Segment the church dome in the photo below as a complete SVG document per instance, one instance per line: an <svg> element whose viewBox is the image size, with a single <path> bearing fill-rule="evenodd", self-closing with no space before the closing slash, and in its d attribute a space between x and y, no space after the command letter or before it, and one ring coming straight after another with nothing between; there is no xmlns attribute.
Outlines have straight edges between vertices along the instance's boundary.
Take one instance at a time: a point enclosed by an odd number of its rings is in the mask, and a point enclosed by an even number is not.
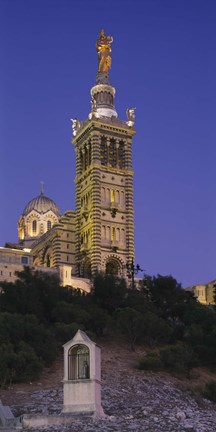
<svg viewBox="0 0 216 432"><path fill-rule="evenodd" d="M43 214L49 211L52 211L55 215L59 217L61 214L60 210L53 200L47 197L41 192L41 194L31 200L25 207L23 212L23 216L27 215L33 210L37 211L38 213Z"/></svg>

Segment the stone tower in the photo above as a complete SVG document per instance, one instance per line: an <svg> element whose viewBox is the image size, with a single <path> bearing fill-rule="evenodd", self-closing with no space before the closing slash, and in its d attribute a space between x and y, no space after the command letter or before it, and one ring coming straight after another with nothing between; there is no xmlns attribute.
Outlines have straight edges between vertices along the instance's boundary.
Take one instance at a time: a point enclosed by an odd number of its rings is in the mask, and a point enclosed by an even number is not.
<svg viewBox="0 0 216 432"><path fill-rule="evenodd" d="M72 119L73 137L72 141L75 147L76 157L76 209L77 215L76 238L76 252L77 274L81 276L88 277L97 271L101 271L122 276L126 275L126 263L131 261L134 256L134 224L133 191L132 148L132 138L135 133L134 124L134 109L127 109L127 120L124 121L117 119L117 113L114 106L115 88L110 84L109 71L111 64L111 49L112 37L105 35L102 29L97 41L98 63L98 70L96 78L96 83L91 89L91 111L87 120L81 122L77 119Z"/></svg>

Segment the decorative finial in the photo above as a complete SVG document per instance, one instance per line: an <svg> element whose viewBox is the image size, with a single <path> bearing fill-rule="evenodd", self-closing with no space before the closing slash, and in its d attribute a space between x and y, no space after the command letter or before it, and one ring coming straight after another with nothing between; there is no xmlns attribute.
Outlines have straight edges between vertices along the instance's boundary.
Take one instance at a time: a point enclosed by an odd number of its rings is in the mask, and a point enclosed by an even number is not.
<svg viewBox="0 0 216 432"><path fill-rule="evenodd" d="M72 123L72 130L73 136L76 136L79 129L80 129L81 125L80 121L76 118L74 119L70 119L70 120Z"/></svg>
<svg viewBox="0 0 216 432"><path fill-rule="evenodd" d="M42 180L40 181L41 185L41 195L44 195L44 181Z"/></svg>
<svg viewBox="0 0 216 432"><path fill-rule="evenodd" d="M98 55L98 72L104 73L108 73L109 69L110 69L112 60L110 55L111 51L111 47L110 46L114 39L110 36L106 36L104 31L103 28L100 32L100 33L99 37L96 43L96 48Z"/></svg>
<svg viewBox="0 0 216 432"><path fill-rule="evenodd" d="M137 108L129 108L126 110L126 114L128 119L127 123L129 127L133 127L135 122L135 109Z"/></svg>

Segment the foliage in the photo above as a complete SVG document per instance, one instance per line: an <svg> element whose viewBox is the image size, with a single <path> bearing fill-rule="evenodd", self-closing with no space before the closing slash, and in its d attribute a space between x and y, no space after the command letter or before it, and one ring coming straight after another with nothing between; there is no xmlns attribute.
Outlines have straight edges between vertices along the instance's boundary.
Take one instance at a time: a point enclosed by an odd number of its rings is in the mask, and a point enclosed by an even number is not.
<svg viewBox="0 0 216 432"><path fill-rule="evenodd" d="M100 337L104 336L105 331L109 325L111 319L107 311L102 308L98 307L98 306L93 304L88 308L89 320L88 318L87 328L91 331L96 335Z"/></svg>
<svg viewBox="0 0 216 432"><path fill-rule="evenodd" d="M154 352L150 352L143 358L139 361L138 368L142 370L146 370L157 371L161 370L163 367L162 361L161 360L158 354Z"/></svg>
<svg viewBox="0 0 216 432"><path fill-rule="evenodd" d="M81 324L85 324L89 319L89 315L87 311L77 305L78 304L69 303L65 301L61 301L56 303L56 305L53 310L52 315L55 322L62 322L68 324L72 322L76 322Z"/></svg>
<svg viewBox="0 0 216 432"><path fill-rule="evenodd" d="M66 324L61 322L57 322L54 327L54 331L57 343L58 343L59 347L61 347L61 345L65 343L74 337L75 334L78 330L79 329L83 330L83 326L78 324L74 322L69 324Z"/></svg>
<svg viewBox="0 0 216 432"><path fill-rule="evenodd" d="M24 342L19 342L16 347L11 344L1 344L0 349L0 385L3 386L7 383L14 382L21 382L30 380L34 380L38 378L42 369L43 365L42 361L38 358L35 352L32 347L28 344Z"/></svg>
<svg viewBox="0 0 216 432"><path fill-rule="evenodd" d="M211 310L204 306L198 306L193 312L190 318L190 325L187 326L185 330L184 340L186 341L189 346L191 346L199 359L201 365L208 367L216 366L216 328L215 321L216 315L215 311Z"/></svg>
<svg viewBox="0 0 216 432"><path fill-rule="evenodd" d="M39 324L37 318L33 315L29 315L23 316L19 314L14 314L6 312L4 313L0 313L0 344L13 344L15 348L24 340L34 351L36 355L40 358L42 362L46 365L50 364L56 358L57 354L57 350L55 342L52 331L44 326L43 324Z"/></svg>
<svg viewBox="0 0 216 432"><path fill-rule="evenodd" d="M115 309L121 307L127 291L126 283L124 279L119 278L114 275L109 274L108 276L104 274L100 273L95 276L93 283L92 295L94 302L100 307L104 309L109 313L114 313Z"/></svg>
<svg viewBox="0 0 216 432"><path fill-rule="evenodd" d="M207 399L212 400L210 401L216 402L216 381L212 380L209 380L205 385L205 387L203 391L203 396Z"/></svg>
<svg viewBox="0 0 216 432"><path fill-rule="evenodd" d="M134 309L129 307L125 307L127 308L120 308L116 310L115 316L117 324L117 326L121 333L126 336L126 338L129 343L131 350L134 350L135 344L136 341L140 339L143 333L144 329L144 322L142 314Z"/></svg>
<svg viewBox="0 0 216 432"><path fill-rule="evenodd" d="M188 371L196 364L212 367L216 365L216 311L199 304L192 294L182 289L180 284L171 276L145 276L139 290L128 289L124 280L113 275L97 274L94 279L92 293L84 294L77 290L70 287L61 287L57 278L48 274L31 270L26 266L24 271L17 274L18 278L14 283L0 282L0 383L31 379L37 377L43 366L51 363L57 356L62 344L71 339L79 328L96 337L113 336L118 330L118 337L126 339L131 349L135 349L136 344L144 343L151 347L163 344L173 344L160 350L160 358L153 355L146 356L143 360L143 368L157 369L162 364L165 369L173 371Z"/></svg>
<svg viewBox="0 0 216 432"><path fill-rule="evenodd" d="M44 322L51 323L52 321L52 311L56 303L61 300L69 297L67 290L60 287L59 282L56 276L46 274L45 272L36 271L33 273L29 267L25 267L22 272L17 272L18 279L13 283L1 282L2 292L0 296L0 311L7 311L13 313L18 313L23 315L28 314L32 314L38 317L39 320Z"/></svg>
<svg viewBox="0 0 216 432"><path fill-rule="evenodd" d="M170 339L172 334L172 330L168 323L162 318L160 317L155 313L148 311L143 316L143 321L144 329L143 336L142 340L148 344L150 346L161 343L165 343L169 342Z"/></svg>
<svg viewBox="0 0 216 432"><path fill-rule="evenodd" d="M195 355L193 351L189 346L185 345L177 345L175 346L171 346L164 348L163 347L160 351L160 358L165 369L166 369L173 372L188 372L194 367L198 365L198 362Z"/></svg>
<svg viewBox="0 0 216 432"><path fill-rule="evenodd" d="M148 287L150 298L157 308L158 312L165 318L173 318L178 316L178 311L179 305L184 304L184 305L191 302L195 302L193 295L189 292L182 289L180 284L171 276L165 276L157 275L157 277L148 278Z"/></svg>

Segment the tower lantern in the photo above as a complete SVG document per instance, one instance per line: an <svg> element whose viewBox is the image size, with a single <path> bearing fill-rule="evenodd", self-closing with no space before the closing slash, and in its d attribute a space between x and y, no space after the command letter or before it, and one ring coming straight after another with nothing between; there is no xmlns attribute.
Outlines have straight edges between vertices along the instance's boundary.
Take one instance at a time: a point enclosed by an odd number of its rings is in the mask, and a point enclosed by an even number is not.
<svg viewBox="0 0 216 432"><path fill-rule="evenodd" d="M88 277L98 271L103 271L121 276L125 276L126 263L134 258L134 224L133 191L132 148L132 138L135 133L134 124L134 108L127 109L127 120L118 120L114 104L115 88L110 84L109 73L111 65L111 45L114 39L110 36L106 36L104 30L101 30L96 45L98 56L98 69L96 77L96 83L91 89L91 110L87 120L83 121L72 119L73 136L72 141L75 147L76 157L76 209L77 215L76 238L76 252L77 274L84 277Z"/></svg>

